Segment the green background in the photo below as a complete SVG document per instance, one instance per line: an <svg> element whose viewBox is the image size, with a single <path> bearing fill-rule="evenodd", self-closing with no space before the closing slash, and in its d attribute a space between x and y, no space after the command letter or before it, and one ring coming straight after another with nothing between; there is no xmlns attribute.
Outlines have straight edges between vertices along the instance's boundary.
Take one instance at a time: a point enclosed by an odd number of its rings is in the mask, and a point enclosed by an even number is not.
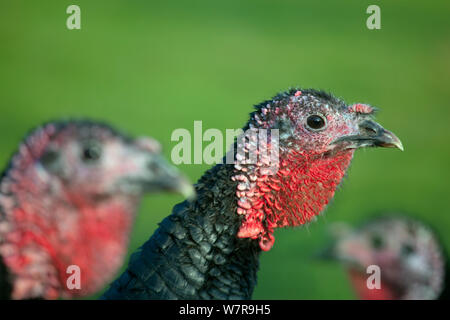
<svg viewBox="0 0 450 320"><path fill-rule="evenodd" d="M379 107L378 120L402 139L406 151L382 149L358 151L348 175L333 202L318 221L305 227L277 231L274 248L263 255L254 299L349 299L354 297L343 269L337 265L316 261L312 257L326 242L327 229L334 220L356 223L365 219L373 212L388 209L407 211L432 223L450 249L450 214L448 206L450 169L449 91L450 51L449 1L370 1L362 0L296 1L292 0L162 1L39 1L1 0L0 5L0 162L5 164L23 136L30 128L50 119L76 116L103 119L132 134L153 136L163 142L167 157L175 143L170 141L171 132L177 128L193 129L193 120L203 120L203 128L241 128L253 105L291 86L313 87L328 90L350 102L366 102ZM162 219L181 198L175 195L153 195L144 198L130 246L133 251L149 237ZM66 9L71 3L81 6L82 29L70 31L66 29ZM366 9L372 3L381 7L381 30L368 30ZM195 182L209 165L180 165L181 169Z"/></svg>

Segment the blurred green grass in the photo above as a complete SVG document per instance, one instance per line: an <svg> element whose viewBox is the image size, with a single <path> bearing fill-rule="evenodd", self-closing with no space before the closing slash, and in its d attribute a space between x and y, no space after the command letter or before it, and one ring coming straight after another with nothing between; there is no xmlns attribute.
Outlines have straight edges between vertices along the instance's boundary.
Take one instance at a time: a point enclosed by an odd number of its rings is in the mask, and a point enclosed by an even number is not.
<svg viewBox="0 0 450 320"><path fill-rule="evenodd" d="M306 227L277 231L274 249L262 256L257 288L253 297L264 299L353 299L342 268L314 261L313 254L324 244L327 226L334 221L359 222L373 212L385 209L408 211L434 225L450 250L450 217L447 200L450 174L449 86L450 70L450 1L372 1L362 0L332 1L256 0L246 1L230 0L225 2L201 0L187 1L39 1L5 0L0 3L0 163L5 163L23 136L30 128L50 119L62 117L91 117L105 120L135 135L151 135L163 142L169 157L171 148L170 133L177 128L193 128L193 120L203 120L203 128L241 128L253 105L290 86L314 87L329 90L350 102L367 102L383 109L377 117L383 125L397 133L405 145L405 153L394 150L367 150L358 152L345 182L331 205L318 221ZM155 195L144 199L133 235L130 251L134 250L148 238L162 219L181 198L168 195ZM372 31L365 27L366 9L371 3L381 6L382 30ZM75 3L81 7L82 29L73 32L66 29L66 7ZM208 165L180 165L194 182L207 169Z"/></svg>

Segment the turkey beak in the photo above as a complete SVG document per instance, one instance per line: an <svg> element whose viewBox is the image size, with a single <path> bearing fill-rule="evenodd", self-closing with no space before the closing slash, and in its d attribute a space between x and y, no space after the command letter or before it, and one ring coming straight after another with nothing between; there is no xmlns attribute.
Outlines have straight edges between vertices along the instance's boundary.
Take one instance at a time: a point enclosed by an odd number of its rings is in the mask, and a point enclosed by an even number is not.
<svg viewBox="0 0 450 320"><path fill-rule="evenodd" d="M395 134L390 131L385 129L380 125L376 122L371 120L363 120L359 126L361 131L364 132L361 136L363 140L365 139L370 142L372 142L373 147L374 146L390 148L397 148L403 151L404 149L401 141Z"/></svg>
<svg viewBox="0 0 450 320"><path fill-rule="evenodd" d="M166 191L179 193L190 200L195 199L195 190L193 186L187 178L175 167L170 164L161 156L154 156L148 163L148 169L152 172L152 177L151 182L147 183L146 189L159 189L163 191Z"/></svg>
<svg viewBox="0 0 450 320"><path fill-rule="evenodd" d="M162 155L162 146L155 140L148 137L140 137L134 142L138 149L138 153L133 156L137 159L140 159L138 167L145 173L141 174L146 177L140 181L145 192L150 192L165 191L178 193L191 200L195 198L195 189L188 179L175 167L166 160Z"/></svg>
<svg viewBox="0 0 450 320"><path fill-rule="evenodd" d="M346 223L341 222L337 222L330 225L328 232L331 239L328 241L329 243L315 253L314 256L316 259L329 261L331 260L335 261L340 259L338 244L342 239L346 239L353 231L352 227Z"/></svg>
<svg viewBox="0 0 450 320"><path fill-rule="evenodd" d="M374 121L369 119L363 119L359 124L359 134L346 136L339 138L332 142L332 144L344 144L346 149L354 149L366 147L375 147L396 148L402 151L404 150L402 143L398 137L395 134L388 130L384 129L381 125Z"/></svg>
<svg viewBox="0 0 450 320"><path fill-rule="evenodd" d="M314 254L314 258L318 259L319 260L329 261L333 261L338 259L338 256L336 254L336 249L334 244L327 244L323 249L319 250Z"/></svg>
<svg viewBox="0 0 450 320"><path fill-rule="evenodd" d="M354 253L346 251L346 248L342 248L339 244L333 243L327 246L320 251L316 252L315 257L318 260L326 262L337 262L347 264L357 268L362 267L362 264L360 260L359 254L358 252ZM364 254L364 252L361 253Z"/></svg>

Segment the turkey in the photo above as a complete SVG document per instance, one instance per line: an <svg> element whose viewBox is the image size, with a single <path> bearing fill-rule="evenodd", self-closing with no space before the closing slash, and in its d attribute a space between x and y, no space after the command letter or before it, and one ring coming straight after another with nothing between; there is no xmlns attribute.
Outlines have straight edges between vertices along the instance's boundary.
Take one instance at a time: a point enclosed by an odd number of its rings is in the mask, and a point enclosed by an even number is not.
<svg viewBox="0 0 450 320"><path fill-rule="evenodd" d="M32 131L20 145L18 152L13 156L0 181L0 299L48 299L82 297L97 292L109 282L122 264L125 256L136 209L143 194L147 192L172 191L190 195L194 192L189 182L162 157L159 142L149 138L130 139L107 125L90 121L54 121L46 124ZM79 286L68 285L69 277L75 272L77 267L79 272Z"/></svg>
<svg viewBox="0 0 450 320"><path fill-rule="evenodd" d="M350 282L356 293L358 298L367 300L379 299L396 300L448 299L450 287L450 272L447 255L439 238L431 227L419 220L400 213L389 213L380 215L367 221L355 229L343 223L333 226L334 238L331 245L322 253L322 257L341 262L348 274ZM370 266L375 266L379 268L379 288L366 284L372 273L367 271Z"/></svg>
<svg viewBox="0 0 450 320"><path fill-rule="evenodd" d="M255 135L247 134L241 135L223 161L206 172L195 185L197 197L194 201L186 201L174 206L172 214L163 220L153 235L131 258L127 269L110 287L103 295L105 299L250 299L256 284L259 257L262 251L270 250L274 243L274 228L303 225L309 222L321 212L333 196L353 157L355 149L366 147L394 147L402 149L400 140L373 120L374 107L363 104L348 105L341 100L327 93L312 89L305 90L294 88L256 106L243 132L256 131L267 135L264 153L264 143L254 153ZM277 154L276 161L270 161L272 154ZM231 154L234 161L227 162Z"/></svg>

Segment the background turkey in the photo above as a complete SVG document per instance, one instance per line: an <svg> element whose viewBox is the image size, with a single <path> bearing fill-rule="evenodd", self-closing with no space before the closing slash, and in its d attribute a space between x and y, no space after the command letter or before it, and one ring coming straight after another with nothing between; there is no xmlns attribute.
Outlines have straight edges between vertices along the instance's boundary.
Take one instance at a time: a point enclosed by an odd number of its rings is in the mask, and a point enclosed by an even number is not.
<svg viewBox="0 0 450 320"><path fill-rule="evenodd" d="M192 195L193 191L188 181L162 157L159 143L149 138L132 139L104 124L86 121L50 122L32 131L19 146L19 150L12 158L0 181L0 298L26 299L37 298L49 299L86 296L100 290L114 275L122 264L127 251L129 238L137 207L143 194L148 192L169 191ZM80 270L80 288L69 288L67 282L71 273L68 268L74 265Z"/></svg>

